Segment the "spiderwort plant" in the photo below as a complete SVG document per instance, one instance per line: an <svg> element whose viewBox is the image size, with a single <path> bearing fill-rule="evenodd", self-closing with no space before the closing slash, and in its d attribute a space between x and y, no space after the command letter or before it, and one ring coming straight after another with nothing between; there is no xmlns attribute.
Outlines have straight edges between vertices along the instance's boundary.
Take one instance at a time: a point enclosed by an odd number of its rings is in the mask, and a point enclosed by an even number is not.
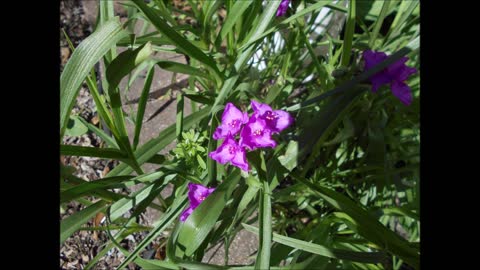
<svg viewBox="0 0 480 270"><path fill-rule="evenodd" d="M413 99L410 87L405 82L409 76L417 72L415 68L408 67L405 64L409 57L402 57L401 59L369 78L372 84L372 92L376 93L382 85L390 84L392 93L405 105L410 105ZM371 50L363 51L363 58L365 62L364 70L367 70L385 60L388 56L383 52L376 52Z"/></svg>
<svg viewBox="0 0 480 270"><path fill-rule="evenodd" d="M62 130L80 128L76 123L72 128L68 119L76 117L82 125L88 125L88 137L94 133L102 140L92 140L94 148L76 145L79 140L66 133L61 145L62 163L78 167L76 156L91 156L108 160L109 172L100 178L113 185L94 187L67 166L61 166L61 243L89 229L85 224L96 213L108 214L111 226L99 226L99 233L110 233L85 269L91 269L114 244L147 227L151 228L116 268L123 269L134 263L141 268L157 265L173 268L192 267L214 269L219 266L203 262L206 247L232 242L239 230L245 229L259 236L255 264L238 266L258 269L295 268L299 263L306 269L316 268L318 261L312 256L325 255L325 268L349 269L353 266L364 269L419 269L420 219L419 215L420 153L419 108L413 104L406 110L387 104L390 100L378 99L373 107L363 92L362 76L346 57L364 49L367 40L376 46L374 51L365 52L366 70L384 59L392 63L370 78L372 91L388 87L405 105L410 103L414 92L420 91L420 84L408 83L419 64L418 52L420 29L419 1L388 1L372 0L369 5L361 5L359 1L300 1L298 22L278 24L295 11L296 2L286 0L256 1L182 1L180 6L167 1L130 0L127 27L111 12L99 12L96 30L72 52L62 73L60 86ZM146 121L152 89L157 87L155 77L171 74L171 80L162 80L160 87L172 88L179 74L187 76L188 83L178 93L176 117L151 117ZM125 82L132 91L142 93L137 106L128 106L127 99L117 97L117 82ZM88 91L98 110L86 115L71 107ZM140 258L153 241L165 246L166 258ZM149 199L162 196L160 208L165 214L154 220L138 219L144 212L159 207ZM266 97L268 105L253 100L247 109L226 102L252 95ZM332 226L346 228L350 239L363 239L353 247L338 237L339 230L328 230ZM280 234L296 252L283 254L283 245L272 245L275 234ZM326 241L341 251L342 258L330 258L321 245ZM223 118L220 112L218 125L208 126L218 104L226 105ZM278 141L292 127L295 121L295 141ZM155 54L157 50L175 53L172 58L159 60ZM205 158L228 165L226 170L205 164ZM99 1L102 10L114 10L114 1ZM117 184L108 180L119 176L128 188L116 189ZM65 210L72 205L82 204L81 210L71 215ZM61 267L77 258L68 256L63 249ZM183 179L210 180L208 185L195 181L190 184ZM333 37L321 42L321 33L330 33ZM237 258L248 258L232 245ZM377 211L379 206L384 210L404 209L394 215L389 211ZM100 85L111 86L111 91L99 92ZM140 28L143 23L152 27L147 33ZM346 18L345 24L330 23L337 19ZM199 207L206 197L213 204ZM90 73L98 63L105 67ZM203 207L208 215L196 216ZM407 53L412 56L410 60L399 59ZM138 71L146 69L150 69L144 77ZM277 109L289 105L288 113ZM344 71L341 77L331 71ZM129 36L143 37L128 41ZM286 143L284 151L276 148ZM176 143L174 150L164 152ZM176 61L185 57L192 61ZM359 226L343 226L353 222ZM167 103L165 109L176 105ZM130 229L112 231L120 227Z"/></svg>
<svg viewBox="0 0 480 270"><path fill-rule="evenodd" d="M212 193L214 192L215 188L209 188L202 185L198 184L189 183L188 186L189 191L188 193L188 197L190 205L183 211L180 217L180 221L184 222L193 212L193 210L197 208L201 203L203 201Z"/></svg>
<svg viewBox="0 0 480 270"><path fill-rule="evenodd" d="M228 102L222 115L222 122L212 136L214 140L225 138L222 144L214 152L209 153L209 157L222 164L230 163L245 171L249 171L249 166L246 159L246 150L251 151L260 148L275 148L278 143L272 138L272 134L277 134L291 125L294 121L293 117L287 112L280 110L274 110L268 105L252 100L251 105L254 112L248 117L248 113L242 112L231 103ZM235 136L240 131L239 141L235 141ZM226 138L222 135L227 132Z"/></svg>

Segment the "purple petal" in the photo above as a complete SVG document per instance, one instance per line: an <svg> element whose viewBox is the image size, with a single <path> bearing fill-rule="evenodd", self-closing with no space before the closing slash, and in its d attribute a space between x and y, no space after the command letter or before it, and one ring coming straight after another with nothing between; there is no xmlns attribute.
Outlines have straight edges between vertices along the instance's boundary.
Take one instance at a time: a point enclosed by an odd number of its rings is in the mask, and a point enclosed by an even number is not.
<svg viewBox="0 0 480 270"><path fill-rule="evenodd" d="M225 138L230 132L234 136L239 132L243 124L248 123L248 114L243 112L237 108L231 103L227 103L222 116L222 122L220 126L216 129L213 135L213 139L217 140L221 138Z"/></svg>
<svg viewBox="0 0 480 270"><path fill-rule="evenodd" d="M394 81L391 85L391 90L392 88L393 95L400 99L401 102L408 106L410 105L413 100L413 98L410 87L406 84L402 82Z"/></svg>
<svg viewBox="0 0 480 270"><path fill-rule="evenodd" d="M407 57L406 57L401 58L401 59L390 66L389 66L387 70L393 80L399 81L403 81L407 80L409 76L417 72L418 71L414 68L409 67L405 65L405 64L408 59Z"/></svg>
<svg viewBox="0 0 480 270"><path fill-rule="evenodd" d="M222 164L229 162L233 165L238 167L247 172L249 169L248 163L247 163L245 150L241 147L239 145L233 138L229 133L227 137L219 148L215 151L210 153L209 156L213 159Z"/></svg>
<svg viewBox="0 0 480 270"><path fill-rule="evenodd" d="M258 115L254 113L250 118L249 122L245 126L241 132L240 146L244 146L251 150L258 148L265 147L270 147L274 148L276 146L276 142L271 138L271 130L267 126L266 121L258 117Z"/></svg>
<svg viewBox="0 0 480 270"><path fill-rule="evenodd" d="M260 103L254 100L251 100L251 105L254 112L260 115L264 115L266 112L271 111L272 111L272 109L269 105L262 103Z"/></svg>
<svg viewBox="0 0 480 270"><path fill-rule="evenodd" d="M378 73L375 75L374 75L369 79L372 84L372 92L377 92L379 88L383 85L386 85L391 82L391 79L389 75L385 71L381 71L383 72Z"/></svg>
<svg viewBox="0 0 480 270"><path fill-rule="evenodd" d="M190 206L194 209L211 193L214 189L213 190L198 184L189 183L188 186L189 191L188 193L188 197L190 202Z"/></svg>
<svg viewBox="0 0 480 270"><path fill-rule="evenodd" d="M386 54L382 52L377 52L369 50L367 50L363 52L363 58L365 62L364 70L368 70L375 66L387 58ZM371 76L369 79L372 84L372 92L377 92L380 87L391 82L391 78L388 72L385 69Z"/></svg>
<svg viewBox="0 0 480 270"><path fill-rule="evenodd" d="M189 207L183 211L180 217L180 221L184 222L188 217L189 216L190 216L193 211L194 210L190 207Z"/></svg>
<svg viewBox="0 0 480 270"><path fill-rule="evenodd" d="M388 67L388 72L391 73L399 73L405 66L406 61L408 61L408 57L402 57L394 63L389 66Z"/></svg>
<svg viewBox="0 0 480 270"><path fill-rule="evenodd" d="M408 57L403 57L385 69L369 78L372 84L372 91L377 92L379 88L383 85L390 83L393 94L403 103L406 105L410 105L413 99L410 87L403 82L411 75L417 72L417 69L404 65L408 61ZM386 59L387 57L386 53L367 50L363 52L363 57L365 61L365 70L369 69Z"/></svg>
<svg viewBox="0 0 480 270"><path fill-rule="evenodd" d="M365 70L367 70L373 67L387 58L387 56L385 53L381 52L376 52L371 50L367 50L363 52L363 58L365 62Z"/></svg>
<svg viewBox="0 0 480 270"><path fill-rule="evenodd" d="M231 160L232 165L236 166L243 170L248 172L250 170L249 165L246 158L246 153L244 148L240 148L236 153L234 158Z"/></svg>
<svg viewBox="0 0 480 270"><path fill-rule="evenodd" d="M282 1L279 6L276 14L277 17L282 16L285 14L288 8L288 7L290 0L282 0Z"/></svg>
<svg viewBox="0 0 480 270"><path fill-rule="evenodd" d="M219 147L214 151L209 153L209 157L218 162L222 164L224 164L230 161L234 158L236 149L238 146L231 134L228 134L227 136L220 147Z"/></svg>
<svg viewBox="0 0 480 270"><path fill-rule="evenodd" d="M273 132L274 133L278 133L290 126L294 121L293 117L287 112L285 111L280 110L277 110L273 111L273 115L275 115L275 121L271 121L275 124L274 128L271 128ZM267 120L267 125L268 123L270 128L270 122L269 124Z"/></svg>
<svg viewBox="0 0 480 270"><path fill-rule="evenodd" d="M260 103L252 99L251 105L255 115L260 118L266 121L266 126L271 130L273 134L280 132L292 124L294 120L289 113L281 110L277 110L273 111L271 107L266 104Z"/></svg>
<svg viewBox="0 0 480 270"><path fill-rule="evenodd" d="M227 123L229 123L233 121L234 120L241 120L241 122L245 122L248 121L248 115L246 119L245 118L245 114L240 110L232 103L228 102L230 103L227 103L224 111L222 115L222 122Z"/></svg>
<svg viewBox="0 0 480 270"><path fill-rule="evenodd" d="M206 198L213 192L214 192L215 188L208 188L204 186L199 184L189 183L188 186L189 191L187 195L188 195L189 200L190 204L188 208L185 209L182 213L180 217L180 221L184 222L188 217L188 216L192 214L193 210L197 208L201 203Z"/></svg>

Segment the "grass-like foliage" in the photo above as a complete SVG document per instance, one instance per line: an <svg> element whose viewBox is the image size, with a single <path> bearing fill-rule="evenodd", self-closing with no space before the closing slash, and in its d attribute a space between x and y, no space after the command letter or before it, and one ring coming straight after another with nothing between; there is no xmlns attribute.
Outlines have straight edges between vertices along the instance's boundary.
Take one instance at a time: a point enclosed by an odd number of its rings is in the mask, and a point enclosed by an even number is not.
<svg viewBox="0 0 480 270"><path fill-rule="evenodd" d="M108 232L109 240L88 265L88 270L113 247L126 254L119 270L132 262L147 269L418 269L420 253L419 164L419 77L419 2L412 0L386 1L363 0L337 1L324 0L262 1L234 0L184 1L191 7L187 10L177 10L170 0L133 0L121 2L128 11L128 18L122 21L113 15L113 1L99 1L99 10L95 31L76 47L61 75L61 136L93 131L105 142L103 148L61 145L61 155L88 156L121 161L103 179L85 181L72 175L72 167L61 165L61 204L77 201L87 207L61 221L61 242L69 238L75 231L87 229L84 224L101 211L107 220L98 229ZM159 69L188 75L188 85L177 93L177 122L160 131L146 143L138 143L153 76ZM221 242L227 249L237 233L243 229L260 237L253 265L229 266L227 257L222 267L201 262L207 248ZM71 112L82 83L86 83L95 103L100 124L94 126ZM145 81L134 117L122 109L125 88L118 87L123 78ZM166 255L164 261L143 257L143 251L155 239L164 244ZM118 245L123 239L140 230L149 230L147 235L131 253ZM137 216L152 207L160 212L159 219L150 227L137 223ZM185 55L188 60L186 64L153 57L156 52ZM340 21L338 30L324 29L321 18ZM135 185L141 187L126 195L113 192L119 188L129 188ZM156 203L161 191L173 187L172 195ZM167 156L158 153L173 142L177 143ZM132 120L135 125L133 136L128 135L126 122ZM159 166L155 171L144 171L147 162ZM191 114L184 113L187 99L191 104ZM94 66L100 62L106 67L96 72ZM146 78L137 75L146 70Z"/></svg>

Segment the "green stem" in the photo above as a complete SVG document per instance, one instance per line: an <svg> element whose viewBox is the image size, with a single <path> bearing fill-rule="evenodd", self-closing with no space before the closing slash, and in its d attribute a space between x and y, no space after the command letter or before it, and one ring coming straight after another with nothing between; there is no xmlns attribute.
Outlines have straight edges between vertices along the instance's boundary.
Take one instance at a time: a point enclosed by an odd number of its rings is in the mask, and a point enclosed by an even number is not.
<svg viewBox="0 0 480 270"><path fill-rule="evenodd" d="M346 67L349 65L351 56L353 39L355 27L356 7L356 0L350 0L347 20L346 29L344 36L344 42L342 55L341 64L342 66Z"/></svg>

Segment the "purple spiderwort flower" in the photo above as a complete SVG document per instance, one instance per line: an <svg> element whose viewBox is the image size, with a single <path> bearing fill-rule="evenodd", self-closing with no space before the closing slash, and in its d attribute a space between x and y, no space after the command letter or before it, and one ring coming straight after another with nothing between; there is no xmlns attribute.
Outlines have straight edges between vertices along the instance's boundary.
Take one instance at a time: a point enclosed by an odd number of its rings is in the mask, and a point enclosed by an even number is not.
<svg viewBox="0 0 480 270"><path fill-rule="evenodd" d="M285 15L286 11L287 11L290 0L282 0L282 1L279 6L277 10L276 16L279 17Z"/></svg>
<svg viewBox="0 0 480 270"><path fill-rule="evenodd" d="M268 126L267 122L256 114L255 113L251 115L248 123L245 125L240 134L240 145L245 147L250 150L253 150L257 148L268 147L272 148L276 147L276 142L271 138L272 130Z"/></svg>
<svg viewBox="0 0 480 270"><path fill-rule="evenodd" d="M285 111L279 110L272 110L272 108L266 104L260 103L252 99L251 105L255 115L259 118L265 121L268 129L274 134L278 133L290 126L294 121L293 117L289 113Z"/></svg>
<svg viewBox="0 0 480 270"><path fill-rule="evenodd" d="M214 151L209 153L209 157L218 162L222 164L225 164L230 161L232 165L236 166L245 171L249 171L249 165L246 158L246 154L245 149L238 144L234 139L231 133L228 133L227 137L226 137L221 146Z"/></svg>
<svg viewBox="0 0 480 270"><path fill-rule="evenodd" d="M202 201L212 193L215 189L216 188L208 188L199 184L188 183L188 187L189 191L188 196L190 204L188 208L183 211L180 217L180 221L184 222L193 211L193 210L199 206Z"/></svg>
<svg viewBox="0 0 480 270"><path fill-rule="evenodd" d="M222 122L220 126L218 126L213 135L213 139L217 140L221 138L226 138L229 132L234 136L239 132L243 124L248 123L248 114L245 112L243 112L237 108L231 103L227 103L224 111L222 115Z"/></svg>
<svg viewBox="0 0 480 270"><path fill-rule="evenodd" d="M417 72L417 69L406 66L405 63L408 59L407 57L402 57L402 58L378 73L370 77L370 80L372 84L372 91L377 92L380 86L390 83L392 92L400 101L406 105L410 105L413 99L410 87L404 82L411 75ZM368 50L363 52L363 58L365 62L365 70L369 69L386 59L387 55L382 52L377 52Z"/></svg>

